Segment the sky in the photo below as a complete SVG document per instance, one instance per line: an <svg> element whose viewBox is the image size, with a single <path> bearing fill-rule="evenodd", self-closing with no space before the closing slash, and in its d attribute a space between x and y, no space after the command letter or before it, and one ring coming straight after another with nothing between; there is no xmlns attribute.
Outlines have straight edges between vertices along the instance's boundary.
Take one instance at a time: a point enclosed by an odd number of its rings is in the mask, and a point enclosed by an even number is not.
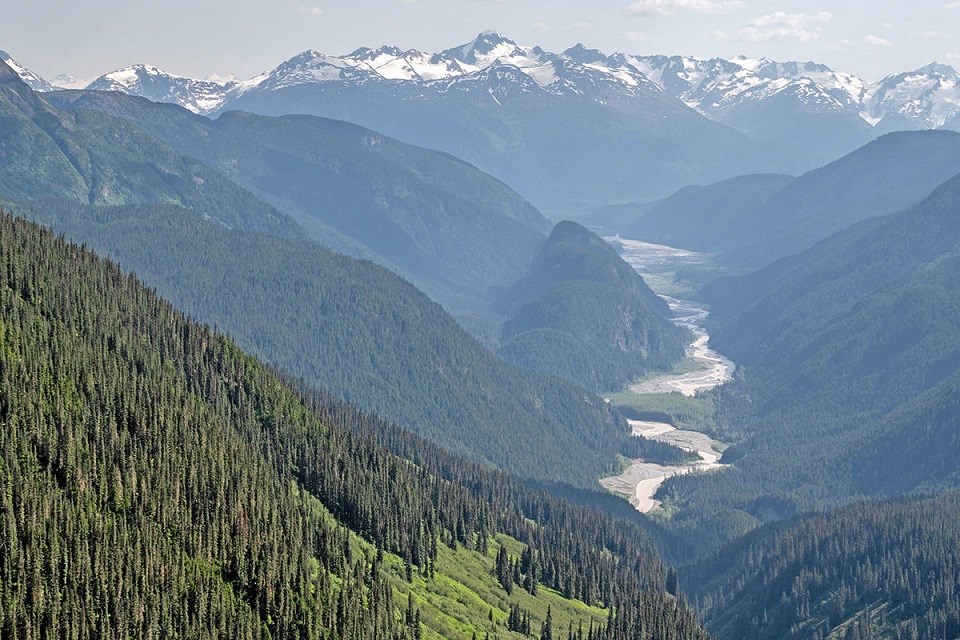
<svg viewBox="0 0 960 640"><path fill-rule="evenodd" d="M197 1L179 0L5 0L0 31L0 49L47 79L64 73L90 79L112 70L137 63L150 63L172 73L194 77L225 76L252 77L307 49L341 55L362 46L376 47L386 44L432 52L468 42L482 30L494 30L522 44L538 45L557 52L579 42L605 52L732 57L739 54L782 60L814 60L872 81L937 60L960 67L960 0L877 1L719 0L228 0Z"/></svg>

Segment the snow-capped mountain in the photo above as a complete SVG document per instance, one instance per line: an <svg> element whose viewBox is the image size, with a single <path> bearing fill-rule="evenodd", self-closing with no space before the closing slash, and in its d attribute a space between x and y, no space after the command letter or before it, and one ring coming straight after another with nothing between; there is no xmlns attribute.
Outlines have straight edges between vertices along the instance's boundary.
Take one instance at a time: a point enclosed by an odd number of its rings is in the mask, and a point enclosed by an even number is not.
<svg viewBox="0 0 960 640"><path fill-rule="evenodd" d="M960 77L952 67L935 63L913 71L892 75L874 84L815 62L778 61L743 57L706 59L684 56L641 56L618 53L608 55L580 44L558 54L547 52L539 47L521 45L497 33L485 31L466 44L433 53L384 46L377 49L361 48L340 57L307 50L269 71L248 80L219 81L194 79L170 74L149 65L137 65L113 71L94 80L86 89L119 91L163 102L172 102L205 115L231 108L231 101L253 89L264 91L325 82L362 83L381 80L451 88L455 79L477 80L494 67L513 67L541 87L554 93L589 92L577 82L592 84L603 81L621 87L628 95L641 86L658 88L706 116L723 123L736 119L735 112L778 96L791 96L809 112L855 113L867 123L884 131L902 128L934 128L944 126L960 114ZM77 79L62 75L50 83L1 52L3 58L34 90L47 91L57 88L80 88Z"/></svg>
<svg viewBox="0 0 960 640"><path fill-rule="evenodd" d="M934 63L913 71L889 76L869 88L863 103L863 117L882 126L886 130L928 128L938 128L946 125L960 113L960 75L950 66Z"/></svg>
<svg viewBox="0 0 960 640"><path fill-rule="evenodd" d="M233 82L226 83L188 78L167 73L151 65L139 64L114 71L98 78L88 85L86 89L101 91L117 91L146 98L152 101L175 103L198 113L210 113L220 108L231 91L241 83Z"/></svg>
<svg viewBox="0 0 960 640"><path fill-rule="evenodd" d="M669 92L706 115L722 120L725 114L747 103L754 103L784 92L796 94L809 108L833 111L858 108L865 96L867 83L851 74L835 72L826 66L811 62L777 62L765 59L751 59L741 56L728 60L718 58L708 59L674 56L620 56L624 64L632 65Z"/></svg>
<svg viewBox="0 0 960 640"><path fill-rule="evenodd" d="M4 51L0 50L0 59L10 67L34 91L48 91L54 89L53 85L32 71L20 64Z"/></svg>
<svg viewBox="0 0 960 640"><path fill-rule="evenodd" d="M586 62L577 48L558 54L549 53L538 47L521 46L497 33L485 32L469 43L434 54L413 50L403 51L395 47L382 47L376 50L361 48L345 56L330 56L312 50L304 52L259 77L257 84L248 84L247 90L267 91L328 82L340 82L353 85L382 81L409 83L438 93L481 83L485 79L513 72L519 88L531 81L543 90L552 94L584 93L586 88L579 86L580 81L591 87L600 84L615 84L628 93L636 93L637 87L644 86L647 91L660 91L647 78L631 69L615 69L605 64L606 58L599 52Z"/></svg>
<svg viewBox="0 0 960 640"><path fill-rule="evenodd" d="M251 79L195 79L174 75L145 64L110 72L89 84L88 89L120 92L180 105L200 114L213 116L233 109L268 115L309 114L347 120L423 146L444 150L475 164L511 184L549 210L554 196L561 202L571 202L570 191L586 200L652 197L692 181L702 182L756 170L799 173L828 162L890 130L945 127L960 129L960 77L951 67L935 64L872 83L818 63L736 57L732 59L608 54L579 44L559 53L517 43L495 32L483 32L470 42L433 53L387 46L359 49L342 56L307 50ZM13 61L18 73L33 87L42 91L78 85L70 78L50 83ZM577 181L593 181L578 189Z"/></svg>

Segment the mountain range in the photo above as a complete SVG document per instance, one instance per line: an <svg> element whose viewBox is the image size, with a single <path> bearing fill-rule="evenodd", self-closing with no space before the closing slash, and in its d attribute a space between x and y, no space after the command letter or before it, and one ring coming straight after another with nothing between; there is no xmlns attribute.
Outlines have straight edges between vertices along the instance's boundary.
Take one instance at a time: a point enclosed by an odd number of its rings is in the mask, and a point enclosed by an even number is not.
<svg viewBox="0 0 960 640"><path fill-rule="evenodd" d="M686 56L607 54L580 44L559 53L519 44L500 34L485 31L471 42L434 53L392 47L361 48L342 56L307 50L249 80L214 81L181 77L143 63L108 72L88 84L90 90L117 91L179 105L207 116L238 109L269 115L305 113L347 120L412 143L449 152L502 179L548 212L581 212L612 202L664 197L683 186L758 172L804 173L858 147L880 134L900 129L960 128L960 75L950 66L935 63L873 82L813 62L777 61L742 57L704 59ZM48 91L56 87L4 54L5 58L35 90Z"/></svg>
<svg viewBox="0 0 960 640"><path fill-rule="evenodd" d="M947 638L960 638L960 468L960 132L886 130L954 126L952 69L936 65L871 84L814 63L606 55L579 45L557 55L486 32L470 43L434 54L365 48L339 58L307 52L259 78L224 82L173 77L151 66L121 70L80 91L71 77L48 82L3 54L0 67L0 487L0 637L20 637L505 638L627 640ZM677 362L692 336L611 244L575 221L551 225L534 203L572 207L623 195L643 202L601 209L596 220L629 227L632 235L710 252L649 280L710 306L699 315L713 347L736 363L730 381L692 396L615 390L652 368L704 375L692 362ZM595 492L597 476L618 471L631 459L661 507L642 515L618 497ZM722 468L697 473L685 442L688 428L708 434ZM471 315L496 336L487 346L463 329ZM630 428L654 429L677 440L632 439ZM676 476L646 475L650 464L674 467Z"/></svg>
<svg viewBox="0 0 960 640"><path fill-rule="evenodd" d="M185 156L198 159L295 219L307 237L344 254L371 260L400 273L464 321L474 324L490 287L507 286L523 276L552 224L535 208L501 182L448 155L408 145L373 131L344 122L309 116L264 117L235 111L211 120L174 105L156 103L123 94L88 91L64 91L44 94L50 102L70 113L100 112L132 122Z"/></svg>

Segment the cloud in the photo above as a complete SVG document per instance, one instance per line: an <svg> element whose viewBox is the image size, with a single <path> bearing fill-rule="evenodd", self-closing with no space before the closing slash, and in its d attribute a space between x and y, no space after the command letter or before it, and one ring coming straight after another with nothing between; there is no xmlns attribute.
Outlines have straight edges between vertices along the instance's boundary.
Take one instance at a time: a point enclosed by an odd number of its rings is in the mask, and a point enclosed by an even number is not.
<svg viewBox="0 0 960 640"><path fill-rule="evenodd" d="M863 39L861 43L873 46L889 47L893 44L891 41L873 34L868 34Z"/></svg>
<svg viewBox="0 0 960 640"><path fill-rule="evenodd" d="M629 5L626 9L627 15L642 16L655 16L670 15L677 12L708 13L715 14L746 10L746 4L741 0L639 0Z"/></svg>
<svg viewBox="0 0 960 640"><path fill-rule="evenodd" d="M950 2L944 5L946 7L944 8L953 9L960 9L960 1L956 1L954 2Z"/></svg>
<svg viewBox="0 0 960 640"><path fill-rule="evenodd" d="M320 16L324 14L323 8L314 6L315 7L301 7L297 10L303 14L316 16Z"/></svg>
<svg viewBox="0 0 960 640"><path fill-rule="evenodd" d="M729 34L724 31L720 30L714 30L710 35L711 40L718 42L726 42L729 38Z"/></svg>
<svg viewBox="0 0 960 640"><path fill-rule="evenodd" d="M792 14L779 11L773 13L754 18L747 26L739 30L737 35L740 40L748 42L764 42L789 40L803 42L819 39L819 26L832 20L832 14L826 10L813 14Z"/></svg>

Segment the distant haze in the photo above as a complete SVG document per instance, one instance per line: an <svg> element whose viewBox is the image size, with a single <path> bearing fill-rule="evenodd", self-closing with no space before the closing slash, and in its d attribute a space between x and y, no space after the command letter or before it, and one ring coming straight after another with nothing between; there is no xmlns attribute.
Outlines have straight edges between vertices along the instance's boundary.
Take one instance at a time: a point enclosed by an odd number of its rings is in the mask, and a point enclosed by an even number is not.
<svg viewBox="0 0 960 640"><path fill-rule="evenodd" d="M85 80L130 64L151 63L173 73L195 77L234 75L249 78L308 48L339 55L362 46L392 45L434 52L472 39L481 30L494 29L520 42L559 51L577 42L611 53L615 51L731 57L738 54L784 60L815 60L872 80L935 60L948 63L960 62L960 2L941 0L887 3L848 0L813 2L805 0L557 0L303 0L215 0L199 3L182 0L150 1L90 0L80 3L46 0L6 3L0 31L0 48L47 78L66 73Z"/></svg>

